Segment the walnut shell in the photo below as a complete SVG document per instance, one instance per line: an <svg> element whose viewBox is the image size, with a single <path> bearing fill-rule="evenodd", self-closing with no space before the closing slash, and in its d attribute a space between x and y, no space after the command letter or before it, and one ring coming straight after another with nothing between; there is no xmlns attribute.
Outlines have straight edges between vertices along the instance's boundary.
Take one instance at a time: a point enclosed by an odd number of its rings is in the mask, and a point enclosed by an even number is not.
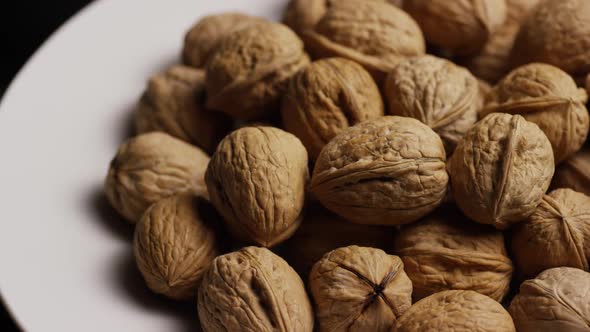
<svg viewBox="0 0 590 332"><path fill-rule="evenodd" d="M544 270L555 267L574 267L588 271L590 255L590 197L569 189L558 189L546 195L533 214L524 222L519 224L512 234L512 249L518 271L526 278L532 278Z"/></svg>
<svg viewBox="0 0 590 332"><path fill-rule="evenodd" d="M385 3L374 1L340 1L330 6L326 13L313 29L305 31L304 36L306 46L314 57L319 58L338 56L350 59L360 64L371 73L377 82L381 83L389 71L393 69L400 59L410 56L425 54L425 43L421 30L412 18L400 9Z"/></svg>
<svg viewBox="0 0 590 332"><path fill-rule="evenodd" d="M295 271L282 259L267 249L255 247L247 247L240 250L216 258L204 276L198 294L198 313L202 328L206 332L228 331L237 332L245 331L312 332L314 319L310 302L305 291L304 284Z"/></svg>
<svg viewBox="0 0 590 332"><path fill-rule="evenodd" d="M396 68L389 73L385 82L384 92L388 105L388 114L415 118L431 127L442 139L447 153L451 154L458 142L469 128L477 121L477 109L480 96L478 81L465 69L457 66L449 61L427 55L402 60Z"/></svg>
<svg viewBox="0 0 590 332"><path fill-rule="evenodd" d="M262 117L279 110L281 97L287 87L287 82L290 77L309 63L309 59L303 48L303 42L288 28L280 23L265 23L253 24L232 33L222 39L209 60L206 67L206 77L207 107L224 112L236 118L249 120Z"/></svg>
<svg viewBox="0 0 590 332"><path fill-rule="evenodd" d="M505 229L510 225L523 220L533 213L548 188L554 172L554 160L551 145L545 134L534 123L526 121L522 116L499 113L494 113L487 116L470 129L457 147L449 163L449 171L453 195L456 202L466 216L480 223L493 225L499 229Z"/></svg>
<svg viewBox="0 0 590 332"><path fill-rule="evenodd" d="M337 136L324 147L316 162L311 183L310 190L325 207L350 221L363 224L395 225L413 222L426 215L440 205L445 197L448 180L448 176L445 168L446 154L440 137L427 126L415 119L396 116L386 116L376 120L367 121L347 129Z"/></svg>
<svg viewBox="0 0 590 332"><path fill-rule="evenodd" d="M553 149L555 162L559 163L572 155L581 148L586 139L590 124L590 117L585 105L588 98L586 91L582 88L578 88L572 78L560 69L550 65L536 63L522 66L514 70L498 83L487 97L486 105L483 114L494 112L502 112L522 115L525 119L538 125L550 141Z"/></svg>
<svg viewBox="0 0 590 332"><path fill-rule="evenodd" d="M379 249L355 246L349 246L334 250L326 254L314 265L310 275L309 286L315 303L316 313L319 325L319 331L363 331L388 332L397 319L411 306L412 283L403 270L404 266L400 258L396 256L390 255Z"/></svg>
<svg viewBox="0 0 590 332"><path fill-rule="evenodd" d="M547 269L534 279L528 280L521 284L519 293L510 304L509 311L519 332L553 332L561 331L565 332L584 331L590 331L590 299L588 295L590 291L590 273L578 269L566 267Z"/></svg>
<svg viewBox="0 0 590 332"><path fill-rule="evenodd" d="M516 332L515 327L509 314L499 303L486 296L473 291L455 290L439 292L417 302L399 319L394 327L393 332L415 332L438 331L469 332L473 331L482 332Z"/></svg>
<svg viewBox="0 0 590 332"><path fill-rule="evenodd" d="M235 131L222 140L209 165L205 177L212 203L224 218L230 231L238 238L267 247L271 247L285 240L293 234L301 222L301 214L305 198L305 186L309 176L307 152L299 140L294 135L273 127L246 127Z"/></svg>
<svg viewBox="0 0 590 332"><path fill-rule="evenodd" d="M154 131L161 131L201 147L210 152L214 151L217 144L229 131L231 124L230 119L219 113L209 111L204 108L205 76L204 71L183 66L173 66L165 72L153 76L149 81L146 90L140 100L135 116L135 125L138 133L144 133Z"/></svg>
<svg viewBox="0 0 590 332"><path fill-rule="evenodd" d="M587 195L590 195L590 149L584 148L568 159L557 166L554 177L553 176L551 187L555 189L560 188L569 188Z"/></svg>
<svg viewBox="0 0 590 332"><path fill-rule="evenodd" d="M402 228L396 236L394 253L400 256L404 262L405 270L412 282L414 300L418 300L443 290L473 290L500 302L509 291L513 268L505 247L503 234L491 227L478 224L472 222L453 209L444 209L431 215L420 221Z"/></svg>
<svg viewBox="0 0 590 332"><path fill-rule="evenodd" d="M176 299L187 299L195 296L203 275L208 266L218 254L215 236L213 229L203 221L196 198L186 194L165 198L150 206L136 225L133 245L135 259L138 267L150 289L157 293Z"/></svg>
<svg viewBox="0 0 590 332"><path fill-rule="evenodd" d="M183 141L161 132L153 132L140 135L130 139L119 147L117 154L111 162L105 182L105 193L112 206L131 223L136 223L149 206L163 198L180 193L195 193L201 196L207 197L207 191L204 180L204 174L209 162L209 156L199 149Z"/></svg>
<svg viewBox="0 0 590 332"><path fill-rule="evenodd" d="M457 55L467 55L476 53L483 47L493 33L506 21L506 0L460 0L456 1L440 0L404 0L403 8L414 18L422 30L427 42L446 49Z"/></svg>
<svg viewBox="0 0 590 332"><path fill-rule="evenodd" d="M182 52L182 59L184 64L198 68L203 68L206 64L218 43L222 39L233 32L246 27L251 24L265 21L261 18L233 12L204 16L195 23L185 35L184 46Z"/></svg>
<svg viewBox="0 0 590 332"><path fill-rule="evenodd" d="M311 159L315 160L326 143L343 130L348 127L364 121L378 118L384 115L384 108L382 99L379 89L370 75L359 65L349 60L341 58L330 58L316 61L301 71L292 78L282 103L282 116L285 129L297 136L308 150Z"/></svg>

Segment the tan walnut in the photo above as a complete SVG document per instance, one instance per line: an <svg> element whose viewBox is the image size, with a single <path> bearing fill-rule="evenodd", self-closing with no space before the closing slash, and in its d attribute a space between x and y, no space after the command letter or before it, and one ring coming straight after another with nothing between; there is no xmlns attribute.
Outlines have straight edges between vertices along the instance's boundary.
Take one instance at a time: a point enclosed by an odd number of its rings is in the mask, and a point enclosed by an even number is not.
<svg viewBox="0 0 590 332"><path fill-rule="evenodd" d="M590 117L585 105L588 99L585 89L577 87L574 81L569 75L558 68L547 64L533 63L515 69L499 82L487 96L487 100L483 115L493 112L501 112L522 115L525 119L538 125L548 137L553 149L555 162L558 163L568 158L581 148L586 139L590 124Z"/></svg>
<svg viewBox="0 0 590 332"><path fill-rule="evenodd" d="M326 254L314 266L310 274L309 285L315 304L317 318L319 325L319 331L362 331L389 332L394 323L411 305L412 283L405 273L403 263L399 257L387 254L379 249L355 246L349 246L334 250Z"/></svg>
<svg viewBox="0 0 590 332"><path fill-rule="evenodd" d="M521 284L520 291L510 304L509 311L519 332L559 332L590 331L590 298L588 294L590 290L590 273L578 269L567 267L560 267L547 270L538 275L535 279L528 280Z"/></svg>
<svg viewBox="0 0 590 332"><path fill-rule="evenodd" d="M463 216L455 209L448 208L439 210L422 220L402 228L395 238L394 243L394 253L400 256L404 262L405 270L412 281L414 300L418 300L443 290L473 290L500 302L509 291L513 268L505 247L503 233L491 227L474 223Z"/></svg>
<svg viewBox="0 0 590 332"><path fill-rule="evenodd" d="M558 188L569 188L587 195L590 195L590 149L586 148L582 148L581 150L565 161L560 164L556 167L555 174L552 180L551 188L557 189Z"/></svg>
<svg viewBox="0 0 590 332"><path fill-rule="evenodd" d="M285 129L297 136L308 150L311 159L316 159L324 145L344 129L361 122L381 117L384 113L382 98L378 87L370 75L359 65L349 60L341 58L330 58L316 61L298 73L291 79L286 93L283 98L281 113Z"/></svg>
<svg viewBox="0 0 590 332"><path fill-rule="evenodd" d="M532 278L544 270L555 267L574 267L588 271L590 256L590 197L569 189L557 189L546 195L535 211L526 221L519 224L512 233L512 250L517 268L524 278Z"/></svg>
<svg viewBox="0 0 590 332"><path fill-rule="evenodd" d="M195 297L203 275L209 265L218 254L214 230L204 221L199 209L198 199L188 194L167 197L150 206L136 225L133 246L136 263L148 286L154 292L176 299L186 299Z"/></svg>
<svg viewBox="0 0 590 332"><path fill-rule="evenodd" d="M394 70L390 72L385 81L384 92L388 106L388 114L415 118L431 127L442 139L447 153L451 154L458 142L464 134L477 120L477 110L480 93L477 79L466 70L446 60L427 55L402 60Z"/></svg>
<svg viewBox="0 0 590 332"><path fill-rule="evenodd" d="M173 66L163 73L157 74L150 78L146 89L139 102L135 116L135 126L138 133L144 133L154 131L161 131L201 147L207 151L213 152L217 144L229 131L231 124L230 119L219 113L209 111L204 108L205 90L205 76L204 71L184 66Z"/></svg>
<svg viewBox="0 0 590 332"><path fill-rule="evenodd" d="M492 225L499 229L505 229L512 224L523 220L533 213L548 188L554 172L554 160L551 145L545 134L534 123L526 121L522 116L499 113L494 113L487 116L470 129L457 147L449 163L449 171L453 196L457 204L466 216L480 223Z"/></svg>
<svg viewBox="0 0 590 332"><path fill-rule="evenodd" d="M207 197L207 191L204 180L204 175L209 162L209 156L201 150L183 141L161 132L153 132L140 135L130 139L120 146L115 157L111 162L105 182L105 193L112 206L131 223L136 223L148 207L161 199L179 193L195 193L201 196Z"/></svg>
<svg viewBox="0 0 590 332"><path fill-rule="evenodd" d="M367 121L347 129L337 136L324 147L316 162L310 186L310 190L325 207L350 221L363 224L399 225L415 221L432 211L444 200L449 178L445 169L446 154L440 137L426 125L412 118L393 116L387 116L376 120Z"/></svg>
<svg viewBox="0 0 590 332"><path fill-rule="evenodd" d="M198 313L202 328L206 332L229 331L235 332L250 331L273 332L312 332L314 319L311 305L302 281L294 270L282 259L267 249L255 247L247 247L238 251L217 257L212 263L203 278L198 294Z"/></svg>
<svg viewBox="0 0 590 332"><path fill-rule="evenodd" d="M499 303L488 297L473 291L457 290L450 290L436 293L417 302L398 320L391 332L418 332L441 331L468 332L474 331L483 332L516 332L515 327L510 315Z"/></svg>
<svg viewBox="0 0 590 332"><path fill-rule="evenodd" d="M205 178L212 203L224 218L229 229L236 237L262 246L271 247L285 240L293 234L301 222L301 215L305 197L305 186L309 176L307 152L299 140L294 135L273 127L246 127L235 131L223 139L211 159Z"/></svg>
<svg viewBox="0 0 590 332"><path fill-rule="evenodd" d="M281 24L268 22L253 24L232 33L221 40L212 55L206 66L206 77L207 107L226 113L238 119L254 119L269 115L279 110L281 97L287 87L287 83L289 78L309 63L309 59L304 50L302 41L288 28Z"/></svg>
<svg viewBox="0 0 590 332"><path fill-rule="evenodd" d="M422 30L427 42L448 50L454 54L461 55L473 54L479 51L490 38L493 32L500 28L506 18L506 5L505 0L457 0L453 1L443 0L404 0L403 7L416 21Z"/></svg>
<svg viewBox="0 0 590 332"><path fill-rule="evenodd" d="M388 72L393 69L400 59L410 56L425 54L425 42L419 27L409 15L392 5L376 1L339 1L332 4L325 14L312 30L305 31L303 38L313 57L320 58L338 56L350 59L360 64L372 74L376 81L380 84Z"/></svg>

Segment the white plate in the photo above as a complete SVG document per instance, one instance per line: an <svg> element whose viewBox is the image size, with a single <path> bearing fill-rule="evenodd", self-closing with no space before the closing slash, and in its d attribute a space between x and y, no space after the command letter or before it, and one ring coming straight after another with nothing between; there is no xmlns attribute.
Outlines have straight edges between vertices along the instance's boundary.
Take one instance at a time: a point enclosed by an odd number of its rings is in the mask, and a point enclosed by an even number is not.
<svg viewBox="0 0 590 332"><path fill-rule="evenodd" d="M149 294L135 269L130 247L132 229L111 212L102 195L102 184L108 165L118 146L128 136L131 111L149 76L178 60L184 32L200 16L211 13L232 10L278 18L286 2L282 0L103 0L94 2L57 31L32 58L9 88L0 107L0 215L3 227L0 233L0 288L3 299L21 327L28 331L195 331L196 323L196 305L179 305Z"/></svg>

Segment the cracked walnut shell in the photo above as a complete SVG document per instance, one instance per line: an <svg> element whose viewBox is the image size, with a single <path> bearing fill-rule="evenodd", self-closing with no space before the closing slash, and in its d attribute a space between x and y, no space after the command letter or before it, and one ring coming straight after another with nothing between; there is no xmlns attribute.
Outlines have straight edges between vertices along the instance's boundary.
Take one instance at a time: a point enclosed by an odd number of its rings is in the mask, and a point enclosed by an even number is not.
<svg viewBox="0 0 590 332"><path fill-rule="evenodd" d="M551 145L545 134L534 123L526 121L522 116L499 113L494 113L487 116L470 129L457 147L449 163L449 171L454 200L466 216L480 223L492 225L499 229L505 229L512 224L523 220L533 213L548 188L554 172L554 160Z"/></svg>
<svg viewBox="0 0 590 332"><path fill-rule="evenodd" d="M218 254L214 232L212 228L204 222L200 212L197 198L186 194L165 198L150 206L138 223L135 229L133 245L135 259L138 267L150 289L157 293L176 299L187 299L195 296L202 277L209 264Z"/></svg>
<svg viewBox="0 0 590 332"><path fill-rule="evenodd" d="M286 93L283 97L281 112L285 129L298 137L307 149L311 159L315 159L319 154L322 148L335 136L343 130L348 127L364 121L378 118L384 115L383 103L379 89L370 75L359 65L349 60L341 58L331 58L315 61L297 74L291 79Z"/></svg>
<svg viewBox="0 0 590 332"><path fill-rule="evenodd" d="M363 331L388 332L397 319L411 306L412 283L405 273L403 263L399 257L387 254L379 249L354 246L350 246L331 251L315 264L310 274L309 285L315 304L317 317L319 325L319 331Z"/></svg>
<svg viewBox="0 0 590 332"><path fill-rule="evenodd" d="M301 215L305 198L305 186L309 176L307 152L299 140L294 135L273 127L244 127L233 132L222 140L212 158L206 173L205 178L212 203L223 217L230 231L238 238L267 247L271 247L285 240L293 234L301 222Z"/></svg>
<svg viewBox="0 0 590 332"><path fill-rule="evenodd" d="M194 193L207 198L207 192L204 180L205 171L209 162L209 156L201 150L183 141L161 132L153 132L140 135L130 139L119 147L117 154L111 162L105 182L105 193L112 206L131 223L136 223L149 206L163 198L180 193Z"/></svg>
<svg viewBox="0 0 590 332"><path fill-rule="evenodd" d="M445 198L448 181L448 176L445 168L446 154L440 137L426 125L414 119L396 116L387 116L382 118L365 122L349 128L337 136L324 147L316 162L311 183L310 190L325 207L350 221L363 224L399 225L416 221L436 208Z"/></svg>
<svg viewBox="0 0 590 332"><path fill-rule="evenodd" d="M560 188L569 188L587 195L590 195L590 148L583 148L581 150L568 159L557 166L554 176L552 180L551 188L555 189Z"/></svg>
<svg viewBox="0 0 590 332"><path fill-rule="evenodd" d="M238 251L217 257L211 264L202 281L198 294L198 313L202 328L206 332L230 331L235 332L258 331L271 332L312 332L314 319L310 302L305 290L304 284L297 274L284 260L267 249L255 247L247 247Z"/></svg>

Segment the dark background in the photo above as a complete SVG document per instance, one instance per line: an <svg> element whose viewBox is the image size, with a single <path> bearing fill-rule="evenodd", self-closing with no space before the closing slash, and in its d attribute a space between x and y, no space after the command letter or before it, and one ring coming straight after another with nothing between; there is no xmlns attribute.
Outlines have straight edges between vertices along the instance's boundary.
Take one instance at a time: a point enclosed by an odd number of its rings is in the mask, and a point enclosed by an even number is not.
<svg viewBox="0 0 590 332"><path fill-rule="evenodd" d="M87 0L56 0L52 1L3 1L9 3L0 5L0 96L3 96L5 90L19 70L36 50L49 36L55 30L70 17L91 1ZM19 331L0 301L0 330L9 332Z"/></svg>

